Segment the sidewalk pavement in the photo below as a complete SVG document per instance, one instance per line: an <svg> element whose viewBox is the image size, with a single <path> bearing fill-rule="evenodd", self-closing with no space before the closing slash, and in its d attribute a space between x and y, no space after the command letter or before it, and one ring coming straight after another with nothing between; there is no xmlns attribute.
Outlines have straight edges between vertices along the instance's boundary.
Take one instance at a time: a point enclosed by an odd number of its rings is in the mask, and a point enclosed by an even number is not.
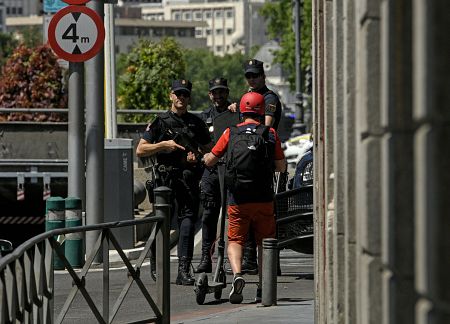
<svg viewBox="0 0 450 324"><path fill-rule="evenodd" d="M260 323L291 323L314 324L314 306L313 293L312 266L312 256L304 255L298 253L290 250L283 250L280 254L282 271L283 275L278 277L277 302L276 306L265 307L260 304L255 304L253 301L258 275L245 275L245 279L247 283L243 293L244 297L243 303L225 310L221 310L206 308L202 311L195 307L190 314L182 313L171 317L171 323L215 323L220 324L247 323L251 324ZM137 258L142 248L123 251L132 259ZM228 298L229 289L232 287L229 285L223 292L222 298ZM200 255L195 255L193 262L195 264L199 262ZM172 256L171 263L176 263L176 257ZM207 301L211 301L212 295L207 295ZM116 258L115 253L111 253L112 259Z"/></svg>
<svg viewBox="0 0 450 324"><path fill-rule="evenodd" d="M297 301L293 302L285 301L279 301L276 306L265 307L260 305L246 305L242 307L217 313L202 316L188 320L174 321L172 319L172 323L204 323L227 324L232 324L236 323L243 324L268 323L275 324L279 323L288 324L293 323L310 324L314 324L314 300L307 300L305 301Z"/></svg>

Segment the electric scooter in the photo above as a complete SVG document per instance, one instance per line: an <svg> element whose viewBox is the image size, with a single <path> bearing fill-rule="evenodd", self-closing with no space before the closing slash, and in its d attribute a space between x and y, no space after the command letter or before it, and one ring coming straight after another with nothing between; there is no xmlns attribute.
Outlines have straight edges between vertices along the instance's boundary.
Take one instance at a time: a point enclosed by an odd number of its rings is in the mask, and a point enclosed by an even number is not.
<svg viewBox="0 0 450 324"><path fill-rule="evenodd" d="M216 266L212 280L213 281L208 281L208 277L206 273L201 273L197 278L195 284L196 304L202 305L205 300L206 294L214 293L214 297L216 300L220 300L222 296L222 290L227 287L226 280L226 274L224 268L224 264L225 242L224 238L225 230L225 222L227 202L226 199L226 190L224 187L224 165L218 165L222 202L221 210L219 218L219 229L218 250L218 254Z"/></svg>
<svg viewBox="0 0 450 324"><path fill-rule="evenodd" d="M223 162L219 162L217 166L218 170L222 202L221 210L219 218L219 229L218 252L218 256L213 278L212 281L208 281L208 277L206 273L201 273L197 278L195 284L196 304L202 305L205 300L206 294L213 293L216 300L220 300L222 295L222 291L226 286L226 273L224 269L224 264L225 242L224 238L225 232L225 223L227 204L227 192L224 179L225 170L225 166ZM227 127L238 124L240 122L239 113L234 113L228 110L227 110L214 118L213 124L215 141L216 143Z"/></svg>

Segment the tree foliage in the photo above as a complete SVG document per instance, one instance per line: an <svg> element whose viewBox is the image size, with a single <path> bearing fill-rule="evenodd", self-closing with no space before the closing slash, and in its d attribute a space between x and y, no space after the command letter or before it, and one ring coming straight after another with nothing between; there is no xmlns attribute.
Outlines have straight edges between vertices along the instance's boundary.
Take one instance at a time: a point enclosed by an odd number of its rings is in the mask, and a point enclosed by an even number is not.
<svg viewBox="0 0 450 324"><path fill-rule="evenodd" d="M280 0L266 3L261 9L261 14L268 22L268 35L279 42L281 49L274 53L275 62L281 64L284 70L289 73L289 81L291 88L295 88L295 38L293 14L294 7L291 0ZM306 67L311 64L312 28L312 4L311 0L303 0L302 14L301 19L301 63L302 71L305 71Z"/></svg>
<svg viewBox="0 0 450 324"><path fill-rule="evenodd" d="M17 33L18 33L21 40L20 43L24 44L26 47L33 48L43 44L43 38L42 27L40 26L26 26L21 28L20 29Z"/></svg>
<svg viewBox="0 0 450 324"><path fill-rule="evenodd" d="M185 67L182 50L179 44L172 38L166 38L157 43L147 40L140 40L138 43L125 58L126 71L118 78L118 107L124 109L137 109L139 110L150 109L167 110L170 106L169 93L171 80L184 77ZM133 115L124 117L126 121L142 122L148 119L146 116Z"/></svg>
<svg viewBox="0 0 450 324"><path fill-rule="evenodd" d="M193 49L185 51L185 57L187 69L186 72L186 77L192 81L193 85L193 91L191 105L191 110L204 110L209 106L210 102L208 95L208 81L217 77L223 77L227 79L230 90L230 100L238 100L246 90L246 84L243 75L243 69L242 65L245 59L241 53L237 53L220 57L216 56L210 51L206 49Z"/></svg>
<svg viewBox="0 0 450 324"><path fill-rule="evenodd" d="M63 71L57 62L57 58L48 46L42 45L35 48L29 48L24 45L20 45L14 51L3 67L0 82L0 106L8 108L60 108L67 107L67 95L64 90L63 79ZM0 116L1 119L16 120L60 121L63 118L58 114L32 114L14 113L7 116Z"/></svg>
<svg viewBox="0 0 450 324"><path fill-rule="evenodd" d="M0 70L6 62L7 58L11 55L14 50L14 48L18 45L18 41L14 38L12 34L0 32Z"/></svg>

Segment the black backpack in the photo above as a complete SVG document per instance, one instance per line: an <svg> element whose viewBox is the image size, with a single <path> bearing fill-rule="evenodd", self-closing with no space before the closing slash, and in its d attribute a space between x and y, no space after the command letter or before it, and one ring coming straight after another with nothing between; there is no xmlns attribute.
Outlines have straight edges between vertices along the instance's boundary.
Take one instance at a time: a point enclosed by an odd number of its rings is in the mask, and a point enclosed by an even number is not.
<svg viewBox="0 0 450 324"><path fill-rule="evenodd" d="M234 126L230 127L230 134L226 158L225 175L225 183L228 189L234 196L237 203L270 201L273 197L273 156L271 146L268 140L269 127L260 124L255 127L251 125Z"/></svg>

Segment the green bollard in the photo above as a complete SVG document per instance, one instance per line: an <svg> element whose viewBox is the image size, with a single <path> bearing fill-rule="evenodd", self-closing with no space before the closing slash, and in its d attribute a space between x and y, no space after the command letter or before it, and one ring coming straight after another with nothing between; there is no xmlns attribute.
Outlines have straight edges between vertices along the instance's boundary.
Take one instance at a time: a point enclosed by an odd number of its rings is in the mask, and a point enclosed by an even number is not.
<svg viewBox="0 0 450 324"><path fill-rule="evenodd" d="M46 217L45 228L47 232L54 229L65 228L65 200L61 197L51 197L46 200ZM63 261L57 256L55 252L53 252L53 266L55 270L61 270L65 269ZM64 252L64 242L62 245L62 249ZM54 238L57 239L57 237Z"/></svg>
<svg viewBox="0 0 450 324"><path fill-rule="evenodd" d="M79 232L77 233L72 233L66 234L65 249L65 255L70 265L75 268L80 268L84 265L83 240L83 232ZM65 201L65 224L66 228L78 226L82 226L82 202L80 198L72 197L68 197Z"/></svg>

